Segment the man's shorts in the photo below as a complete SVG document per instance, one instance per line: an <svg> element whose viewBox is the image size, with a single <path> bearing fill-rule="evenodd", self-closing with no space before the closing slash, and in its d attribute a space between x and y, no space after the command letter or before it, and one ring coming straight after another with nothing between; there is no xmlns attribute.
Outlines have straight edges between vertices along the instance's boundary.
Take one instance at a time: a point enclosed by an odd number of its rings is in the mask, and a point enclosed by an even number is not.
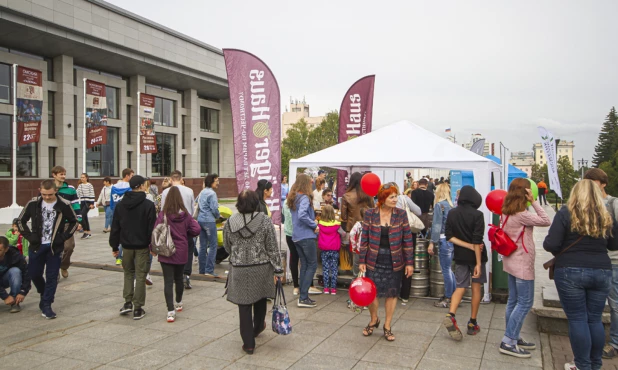
<svg viewBox="0 0 618 370"><path fill-rule="evenodd" d="M486 270L485 263L481 263L481 276L478 278L471 278L474 273L474 266L462 265L456 264L454 272L456 283L456 288L467 288L471 286L471 282L483 284L487 282Z"/></svg>

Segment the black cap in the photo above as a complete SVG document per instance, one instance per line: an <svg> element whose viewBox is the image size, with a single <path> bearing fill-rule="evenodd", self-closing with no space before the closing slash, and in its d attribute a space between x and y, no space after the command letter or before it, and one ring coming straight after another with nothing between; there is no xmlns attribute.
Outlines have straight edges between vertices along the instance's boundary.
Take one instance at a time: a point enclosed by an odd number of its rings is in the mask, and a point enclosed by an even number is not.
<svg viewBox="0 0 618 370"><path fill-rule="evenodd" d="M319 175L326 172L325 170L319 170L318 172L318 176Z"/></svg>
<svg viewBox="0 0 618 370"><path fill-rule="evenodd" d="M149 178L145 178L139 175L135 175L129 180L129 184L131 189L135 189L139 187L145 183L148 179Z"/></svg>

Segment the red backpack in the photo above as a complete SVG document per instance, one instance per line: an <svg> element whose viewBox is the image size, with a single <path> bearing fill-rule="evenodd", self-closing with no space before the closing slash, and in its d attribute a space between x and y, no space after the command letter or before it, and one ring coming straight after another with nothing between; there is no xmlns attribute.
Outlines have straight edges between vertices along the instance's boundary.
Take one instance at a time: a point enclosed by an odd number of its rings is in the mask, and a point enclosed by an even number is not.
<svg viewBox="0 0 618 370"><path fill-rule="evenodd" d="M516 242L522 239L522 245L526 253L528 253L524 243L523 237L525 230L525 225L523 228L521 233L515 242L504 232L503 228L506 224L508 220L509 216L507 216L503 223L501 222L502 227L497 226L492 224L489 225L488 236L491 243L491 249L504 256L508 256L512 254L518 248Z"/></svg>

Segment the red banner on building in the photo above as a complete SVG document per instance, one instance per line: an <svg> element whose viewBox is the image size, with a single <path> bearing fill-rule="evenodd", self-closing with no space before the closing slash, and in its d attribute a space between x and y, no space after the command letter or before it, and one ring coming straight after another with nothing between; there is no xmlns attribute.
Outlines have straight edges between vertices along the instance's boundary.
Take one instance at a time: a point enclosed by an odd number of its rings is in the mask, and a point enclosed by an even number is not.
<svg viewBox="0 0 618 370"><path fill-rule="evenodd" d="M272 220L274 224L281 224L281 186L280 182L281 168L281 157L280 92L277 82L273 74L266 64L255 56L244 51L231 49L223 49L226 66L232 111L236 176L237 180L237 188L239 193L246 189L256 190L258 180L265 179L273 184L273 192L271 197L265 200L272 214Z"/></svg>
<svg viewBox="0 0 618 370"><path fill-rule="evenodd" d="M141 153L157 153L157 147L154 124L155 97L151 95L140 93L139 111L140 119L140 128Z"/></svg>
<svg viewBox="0 0 618 370"><path fill-rule="evenodd" d="M91 80L86 80L86 137L86 147L89 149L97 145L102 145L107 144L107 113L106 90L105 85Z"/></svg>
<svg viewBox="0 0 618 370"><path fill-rule="evenodd" d="M340 108L338 142L341 143L356 137L364 135L372 130L372 117L375 75L371 75L362 78L352 85L345 95ZM349 178L347 171L339 170L337 178L337 198L342 197L346 190Z"/></svg>
<svg viewBox="0 0 618 370"><path fill-rule="evenodd" d="M18 146L22 146L31 143L39 142L41 130L41 122L43 99L42 76L42 72L38 70L18 66L16 80L17 78L16 95L18 134Z"/></svg>

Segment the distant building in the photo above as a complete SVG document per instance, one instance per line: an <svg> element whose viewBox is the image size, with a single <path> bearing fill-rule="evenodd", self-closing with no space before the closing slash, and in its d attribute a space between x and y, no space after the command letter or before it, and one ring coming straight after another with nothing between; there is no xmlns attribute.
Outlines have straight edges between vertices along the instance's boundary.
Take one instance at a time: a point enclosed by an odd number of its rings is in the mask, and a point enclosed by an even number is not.
<svg viewBox="0 0 618 370"><path fill-rule="evenodd" d="M570 159L569 160L572 166L573 165L573 161L574 141L559 141L557 147L557 158L565 156ZM534 157L535 163L541 166L547 163L547 158L544 152L543 147L541 143L536 143L533 145Z"/></svg>
<svg viewBox="0 0 618 370"><path fill-rule="evenodd" d="M510 159L509 163L515 167L527 173L528 177L530 177L532 173L532 167L535 163L534 158L534 152L513 152Z"/></svg>
<svg viewBox="0 0 618 370"><path fill-rule="evenodd" d="M282 140L286 137L287 130L291 128L293 124L297 123L300 119L304 119L308 124L309 128L312 129L320 125L325 116L310 117L310 106L304 101L297 101L299 100L294 101L290 98L290 103L289 112L286 108L286 112L282 116Z"/></svg>
<svg viewBox="0 0 618 370"><path fill-rule="evenodd" d="M462 144L462 147L467 148L465 149L470 150L475 142L479 141L477 140L485 139L482 134L472 134L471 140L470 142ZM492 155L494 155L494 144L486 140L484 145L483 156Z"/></svg>

